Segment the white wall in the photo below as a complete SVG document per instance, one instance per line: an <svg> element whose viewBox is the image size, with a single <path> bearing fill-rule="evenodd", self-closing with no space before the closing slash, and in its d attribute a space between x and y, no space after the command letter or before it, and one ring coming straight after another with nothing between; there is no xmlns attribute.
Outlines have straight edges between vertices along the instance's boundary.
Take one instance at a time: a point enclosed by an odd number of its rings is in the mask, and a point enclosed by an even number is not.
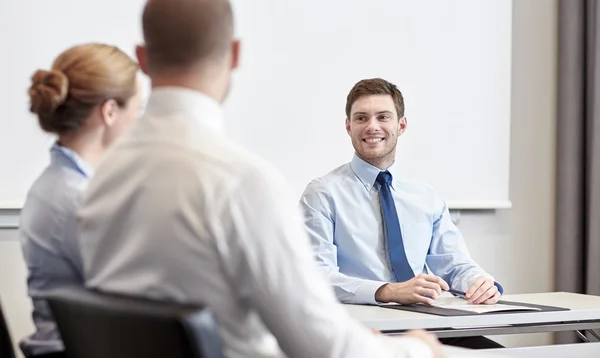
<svg viewBox="0 0 600 358"><path fill-rule="evenodd" d="M555 136L556 52L557 0L514 1L513 62L511 152L511 196L513 208L509 210L461 213L460 224L473 256L503 283L507 293L524 293L553 291L554 202ZM30 304L26 297L25 284L25 271L15 230L0 230L0 294L15 341L32 330L29 316ZM550 344L550 334L530 335L494 337L508 346Z"/></svg>

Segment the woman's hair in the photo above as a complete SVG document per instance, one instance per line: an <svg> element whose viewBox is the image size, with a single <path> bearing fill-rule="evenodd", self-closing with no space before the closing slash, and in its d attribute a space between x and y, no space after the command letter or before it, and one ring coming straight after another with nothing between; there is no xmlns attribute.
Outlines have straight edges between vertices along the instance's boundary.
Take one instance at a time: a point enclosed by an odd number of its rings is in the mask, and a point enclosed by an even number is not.
<svg viewBox="0 0 600 358"><path fill-rule="evenodd" d="M110 99L115 100L120 107L125 107L128 101L136 92L136 79L138 68L137 64L126 54L114 46L109 45L92 43L75 46L60 54L49 71L41 70L36 71L31 78L31 85L29 89L30 105L30 111L38 116L39 124L44 131L60 135L75 131L82 126L94 107Z"/></svg>

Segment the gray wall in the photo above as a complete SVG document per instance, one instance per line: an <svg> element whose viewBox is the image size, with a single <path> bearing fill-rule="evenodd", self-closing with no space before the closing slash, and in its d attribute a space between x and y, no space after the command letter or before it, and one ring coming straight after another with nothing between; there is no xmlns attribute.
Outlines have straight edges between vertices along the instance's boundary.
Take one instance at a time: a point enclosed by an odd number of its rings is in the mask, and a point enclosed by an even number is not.
<svg viewBox="0 0 600 358"><path fill-rule="evenodd" d="M510 186L513 209L495 212L462 213L460 226L465 236L472 255L504 285L507 293L522 293L545 292L553 290L554 254L555 168L555 116L557 80L557 0L514 0L513 39L512 109L511 128L511 165ZM550 334L500 338L502 342L512 346L524 344L550 344Z"/></svg>
<svg viewBox="0 0 600 358"><path fill-rule="evenodd" d="M514 0L511 156L511 194L513 208L509 210L474 212L461 212L460 225L472 254L478 262L495 275L509 294L553 291L553 249L554 237L553 226L554 216L555 122L557 0ZM25 281L26 276L15 229L0 230L0 291L14 338L21 337L32 329L29 317L30 304L26 298ZM510 346L546 344L551 342L549 334L496 337L499 341Z"/></svg>

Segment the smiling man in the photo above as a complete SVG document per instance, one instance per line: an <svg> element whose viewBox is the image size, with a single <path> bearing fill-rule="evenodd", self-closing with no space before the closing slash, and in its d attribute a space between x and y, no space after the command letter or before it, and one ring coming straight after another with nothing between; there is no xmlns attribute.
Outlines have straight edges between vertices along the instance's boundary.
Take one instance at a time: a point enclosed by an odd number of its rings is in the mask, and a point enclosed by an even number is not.
<svg viewBox="0 0 600 358"><path fill-rule="evenodd" d="M445 291L451 289L465 293L468 300L475 304L492 304L497 302L502 293L502 287L471 258L461 233L452 221L445 203L430 186L406 177L395 161L397 139L407 130L407 120L404 114L404 98L396 86L380 78L359 81L348 94L346 105L346 129L356 153L350 162L311 182L307 187L300 202L320 271L329 279L339 300L345 303L372 304L394 302L404 304L422 303L431 304ZM483 337L469 337L461 339L446 340L445 343L472 348L490 348L501 346Z"/></svg>

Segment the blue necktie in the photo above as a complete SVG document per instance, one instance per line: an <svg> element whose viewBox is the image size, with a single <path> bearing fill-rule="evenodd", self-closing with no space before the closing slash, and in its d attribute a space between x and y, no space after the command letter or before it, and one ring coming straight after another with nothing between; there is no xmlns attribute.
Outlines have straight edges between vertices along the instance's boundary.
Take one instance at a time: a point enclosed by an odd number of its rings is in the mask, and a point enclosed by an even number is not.
<svg viewBox="0 0 600 358"><path fill-rule="evenodd" d="M383 171L378 174L376 181L381 185L379 194L384 222L384 227L386 234L391 266L397 282L403 282L414 278L414 273L408 262L404 248L398 216L392 195L390 185L392 178L391 174L387 171Z"/></svg>

